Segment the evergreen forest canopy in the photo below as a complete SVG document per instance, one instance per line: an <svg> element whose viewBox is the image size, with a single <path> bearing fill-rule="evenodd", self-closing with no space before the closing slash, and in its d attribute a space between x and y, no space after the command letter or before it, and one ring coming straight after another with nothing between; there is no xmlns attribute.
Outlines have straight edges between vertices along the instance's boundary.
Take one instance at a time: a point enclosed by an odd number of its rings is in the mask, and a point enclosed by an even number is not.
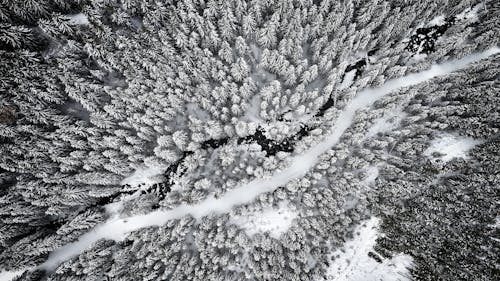
<svg viewBox="0 0 500 281"><path fill-rule="evenodd" d="M263 0L6 0L0 1L0 280L298 280L303 281L362 280L498 280L500 156L500 46L500 2L492 0L403 1Z"/></svg>

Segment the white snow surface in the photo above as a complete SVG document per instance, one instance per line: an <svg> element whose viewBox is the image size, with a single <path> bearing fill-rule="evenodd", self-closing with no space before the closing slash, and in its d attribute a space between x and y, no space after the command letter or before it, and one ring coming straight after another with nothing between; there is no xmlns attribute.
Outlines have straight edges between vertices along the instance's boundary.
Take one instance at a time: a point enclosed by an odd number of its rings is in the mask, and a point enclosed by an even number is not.
<svg viewBox="0 0 500 281"><path fill-rule="evenodd" d="M442 15L438 15L440 16L437 16L431 20L428 24L428 26L440 26L444 24L445 24L445 17Z"/></svg>
<svg viewBox="0 0 500 281"><path fill-rule="evenodd" d="M157 177L161 175L162 175L165 170L165 168L157 167L148 167L144 168L136 169L135 172L126 178L122 180L121 184L124 185L124 184L128 184L132 186L137 186L141 184L147 185L157 183L158 181Z"/></svg>
<svg viewBox="0 0 500 281"><path fill-rule="evenodd" d="M69 17L69 22L76 25L88 25L89 23L88 19L86 15L82 13L78 13L78 14L67 15L68 19Z"/></svg>
<svg viewBox="0 0 500 281"><path fill-rule="evenodd" d="M294 179L303 177L317 162L318 156L327 151L338 142L345 130L351 126L356 110L372 105L375 101L397 89L414 85L464 68L471 63L488 57L499 52L500 48L495 47L485 51L467 56L461 59L451 61L441 64L433 65L430 69L417 73L410 74L396 79L389 80L379 88L371 88L360 91L358 95L352 99L342 111L329 133L323 140L303 153L292 158L291 164L288 168L276 171L274 175L266 178L256 179L227 192L222 196L218 198L211 196L195 205L182 204L170 210L157 210L150 213L126 218L113 217L80 237L77 241L66 245L52 252L46 262L38 267L48 270L53 270L61 263L90 248L92 244L101 239L123 240L129 232L146 227L159 226L170 220L177 219L189 215L198 220L209 214L225 213L229 211L235 206L250 203L261 194L270 192Z"/></svg>
<svg viewBox="0 0 500 281"><path fill-rule="evenodd" d="M246 112L242 119L243 120L251 122L260 123L263 121L260 115L261 107L260 109L261 103L261 99L259 95L254 95L250 101L249 107Z"/></svg>
<svg viewBox="0 0 500 281"><path fill-rule="evenodd" d="M497 216L495 220L495 223L488 226L490 226L494 228L500 228L500 216Z"/></svg>
<svg viewBox="0 0 500 281"><path fill-rule="evenodd" d="M437 157L444 162L448 162L454 158L462 158L467 159L467 152L483 141L468 137L460 136L456 134L445 133L440 135L439 137L433 140L428 148L424 151L424 155L428 156L432 156L433 153L438 152L442 156Z"/></svg>
<svg viewBox="0 0 500 281"><path fill-rule="evenodd" d="M377 280L392 281L396 281L411 280L408 269L412 266L412 256L401 254L395 256L390 259L386 259L377 254L374 250L376 243L376 239L381 235L378 231L380 220L374 217L355 228L354 233L355 237L351 240L345 243L342 249L338 249L330 254L330 258L335 258L327 269L325 281L373 281ZM382 260L381 264L367 254L371 252L378 256Z"/></svg>
<svg viewBox="0 0 500 281"><path fill-rule="evenodd" d="M366 134L365 138L369 138L373 137L379 133L389 132L397 128L400 124L402 120L406 117L406 113L402 111L402 108L396 108L385 114L380 118L378 118L370 128Z"/></svg>
<svg viewBox="0 0 500 281"><path fill-rule="evenodd" d="M193 116L198 119L202 121L206 121L210 120L210 116L209 113L199 107L198 104L194 103L189 103L186 105L188 116Z"/></svg>
<svg viewBox="0 0 500 281"><path fill-rule="evenodd" d="M375 183L375 181L379 175L380 170L379 169L377 166L370 166L365 169L366 177L362 182L363 184L367 185Z"/></svg>
<svg viewBox="0 0 500 281"><path fill-rule="evenodd" d="M4 271L0 272L0 281L10 281L14 279L14 278L19 276L26 270L24 269L25 270L11 271Z"/></svg>
<svg viewBox="0 0 500 281"><path fill-rule="evenodd" d="M456 15L457 19L461 20L465 20L469 21L474 22L478 21L478 11L482 8L484 8L484 4L482 3L481 3L472 8L465 9L462 13Z"/></svg>
<svg viewBox="0 0 500 281"><path fill-rule="evenodd" d="M258 233L262 233L269 232L270 236L278 239L281 235L289 229L292 224L293 219L297 218L298 212L287 205L283 204L276 208L268 208L245 215L238 215L230 218L230 223L237 225L243 229L250 237Z"/></svg>
<svg viewBox="0 0 500 281"><path fill-rule="evenodd" d="M459 20L465 20L473 22L476 22L478 19L478 12L482 7L483 9L485 4L481 3L479 4L478 4L472 8L468 8L456 15L456 19ZM446 23L444 15L439 15L434 18L429 22L428 22L427 26L440 26L445 24Z"/></svg>
<svg viewBox="0 0 500 281"><path fill-rule="evenodd" d="M355 77L357 70L353 69L345 74L344 78L340 86L339 87L340 90L346 89L350 87L353 83L353 81Z"/></svg>

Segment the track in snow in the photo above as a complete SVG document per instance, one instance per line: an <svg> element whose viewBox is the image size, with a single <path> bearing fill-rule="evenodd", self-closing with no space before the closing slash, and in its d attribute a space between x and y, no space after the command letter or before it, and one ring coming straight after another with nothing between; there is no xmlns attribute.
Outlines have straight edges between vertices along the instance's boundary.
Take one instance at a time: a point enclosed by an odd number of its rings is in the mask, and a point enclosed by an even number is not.
<svg viewBox="0 0 500 281"><path fill-rule="evenodd" d="M101 239L123 240L129 232L151 226L160 226L173 219L177 219L190 215L198 220L209 214L229 212L235 206L252 202L258 195L272 191L294 179L302 177L317 163L319 156L337 144L342 135L351 125L357 110L370 106L376 101L397 89L418 84L436 77L445 75L464 68L470 64L500 52L500 48L495 47L485 51L467 56L461 59L434 65L429 69L421 72L411 74L395 79L389 80L379 88L371 88L360 91L341 112L330 133L320 142L303 153L292 158L290 166L265 179L257 179L227 192L219 198L210 197L195 205L182 204L170 210L159 210L146 214L123 218L114 217L83 235L76 241L66 245L52 252L47 261L37 268L53 271L59 264L77 255L90 247L95 242Z"/></svg>

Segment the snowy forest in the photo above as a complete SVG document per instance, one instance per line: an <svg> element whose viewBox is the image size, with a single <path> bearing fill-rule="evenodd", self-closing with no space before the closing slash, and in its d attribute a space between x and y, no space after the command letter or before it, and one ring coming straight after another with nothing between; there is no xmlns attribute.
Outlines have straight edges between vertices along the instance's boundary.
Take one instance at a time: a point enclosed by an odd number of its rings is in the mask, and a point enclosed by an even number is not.
<svg viewBox="0 0 500 281"><path fill-rule="evenodd" d="M125 0L0 0L0 281L31 281L248 280L321 281L500 280L500 44L500 0Z"/></svg>

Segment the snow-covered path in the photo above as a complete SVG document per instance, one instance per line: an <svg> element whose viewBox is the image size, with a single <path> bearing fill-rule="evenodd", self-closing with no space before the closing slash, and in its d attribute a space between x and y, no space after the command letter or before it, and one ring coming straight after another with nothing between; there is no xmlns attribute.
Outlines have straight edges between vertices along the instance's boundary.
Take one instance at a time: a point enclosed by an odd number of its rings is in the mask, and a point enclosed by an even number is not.
<svg viewBox="0 0 500 281"><path fill-rule="evenodd" d="M58 249L51 254L46 262L39 267L50 271L54 269L61 263L89 248L93 243L100 239L123 240L129 232L146 227L163 225L168 221L190 215L197 219L212 213L224 213L230 211L235 206L251 202L262 193L270 192L294 179L302 177L316 164L320 155L324 153L337 143L342 135L351 125L357 110L370 106L377 100L397 89L417 84L464 68L471 63L481 60L499 52L500 48L496 47L482 52L467 56L461 59L435 65L424 71L388 81L380 87L361 91L343 110L329 133L323 140L300 155L293 157L291 164L288 168L277 172L269 178L257 179L227 192L219 198L210 197L195 205L182 204L170 210L159 210L146 214L123 218L114 217L85 234L76 241Z"/></svg>

